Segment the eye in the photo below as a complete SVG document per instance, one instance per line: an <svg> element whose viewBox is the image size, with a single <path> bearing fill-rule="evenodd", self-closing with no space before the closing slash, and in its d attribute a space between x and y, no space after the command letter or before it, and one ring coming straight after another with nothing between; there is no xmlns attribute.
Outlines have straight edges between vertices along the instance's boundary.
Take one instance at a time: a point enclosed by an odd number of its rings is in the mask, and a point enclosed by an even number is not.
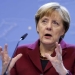
<svg viewBox="0 0 75 75"><path fill-rule="evenodd" d="M42 23L47 23L48 21L48 19L42 19Z"/></svg>
<svg viewBox="0 0 75 75"><path fill-rule="evenodd" d="M47 22L47 20L42 20L42 22Z"/></svg>
<svg viewBox="0 0 75 75"><path fill-rule="evenodd" d="M42 20L42 22L46 22L46 20Z"/></svg>
<svg viewBox="0 0 75 75"><path fill-rule="evenodd" d="M55 20L53 20L52 23L58 25L60 24Z"/></svg>

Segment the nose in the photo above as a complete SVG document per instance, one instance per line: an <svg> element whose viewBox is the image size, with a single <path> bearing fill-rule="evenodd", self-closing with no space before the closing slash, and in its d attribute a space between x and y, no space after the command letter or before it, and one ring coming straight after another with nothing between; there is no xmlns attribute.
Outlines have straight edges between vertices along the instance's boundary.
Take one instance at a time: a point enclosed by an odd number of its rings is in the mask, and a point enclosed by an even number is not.
<svg viewBox="0 0 75 75"><path fill-rule="evenodd" d="M48 23L46 27L46 29L50 31L51 29L52 31L52 28L51 23Z"/></svg>

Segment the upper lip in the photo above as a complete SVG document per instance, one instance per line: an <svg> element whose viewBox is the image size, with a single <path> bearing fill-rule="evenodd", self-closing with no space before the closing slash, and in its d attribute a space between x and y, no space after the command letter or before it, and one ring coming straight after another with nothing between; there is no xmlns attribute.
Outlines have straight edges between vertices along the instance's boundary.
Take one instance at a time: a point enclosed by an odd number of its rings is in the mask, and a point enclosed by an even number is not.
<svg viewBox="0 0 75 75"><path fill-rule="evenodd" d="M46 33L45 36L52 36L52 34L48 33Z"/></svg>

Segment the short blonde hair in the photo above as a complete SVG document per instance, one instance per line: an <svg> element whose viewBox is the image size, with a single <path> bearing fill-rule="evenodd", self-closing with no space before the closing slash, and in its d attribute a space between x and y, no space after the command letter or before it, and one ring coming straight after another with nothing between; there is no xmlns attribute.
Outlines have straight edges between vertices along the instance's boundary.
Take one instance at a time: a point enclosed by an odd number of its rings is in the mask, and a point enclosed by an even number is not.
<svg viewBox="0 0 75 75"><path fill-rule="evenodd" d="M50 16L51 15L53 11L58 11L58 12L60 15L62 19L63 24L65 31L65 33L68 31L70 24L70 16L68 10L63 6L56 2L50 2L52 3L47 3L43 5L40 7L35 15L36 28L38 23L38 22L42 17L46 15L46 16ZM65 34L62 36L62 38L63 38Z"/></svg>

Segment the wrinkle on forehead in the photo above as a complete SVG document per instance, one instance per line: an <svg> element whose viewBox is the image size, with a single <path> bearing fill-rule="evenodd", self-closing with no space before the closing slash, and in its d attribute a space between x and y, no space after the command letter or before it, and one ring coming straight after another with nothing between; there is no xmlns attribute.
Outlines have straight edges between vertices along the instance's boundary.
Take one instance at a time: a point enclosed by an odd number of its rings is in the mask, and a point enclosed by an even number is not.
<svg viewBox="0 0 75 75"><path fill-rule="evenodd" d="M48 17L49 18L57 21L63 23L63 20L59 12L55 10L55 11L50 12L43 14L45 15L41 18Z"/></svg>
<svg viewBox="0 0 75 75"><path fill-rule="evenodd" d="M58 11L54 11L50 16L51 18L60 22L63 22L62 18Z"/></svg>

